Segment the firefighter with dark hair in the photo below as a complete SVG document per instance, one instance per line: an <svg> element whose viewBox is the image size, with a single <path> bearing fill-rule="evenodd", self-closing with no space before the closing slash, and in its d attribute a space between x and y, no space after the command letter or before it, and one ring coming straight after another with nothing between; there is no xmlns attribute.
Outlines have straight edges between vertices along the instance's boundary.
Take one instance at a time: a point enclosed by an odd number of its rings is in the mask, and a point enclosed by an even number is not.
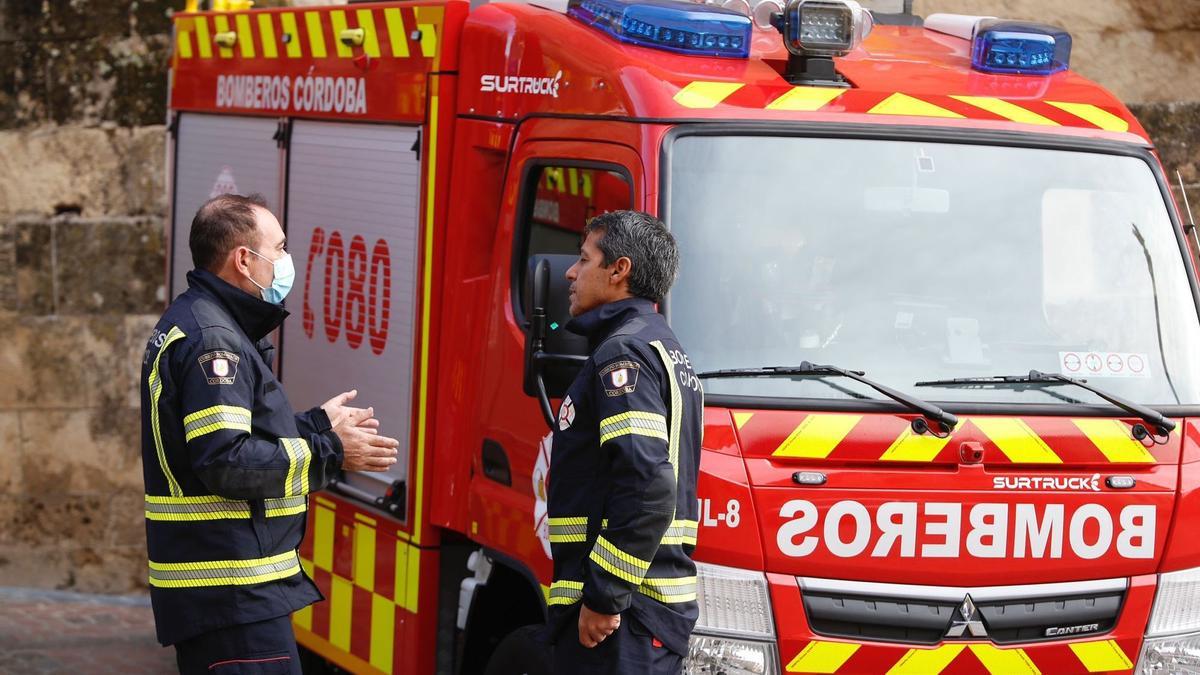
<svg viewBox="0 0 1200 675"><path fill-rule="evenodd" d="M702 389L688 358L655 304L665 296L676 276L680 257L673 237L661 222L645 213L618 210L590 220L578 260L565 274L571 283L569 330L588 337L591 355L560 405L549 474L548 521L555 576L549 594L551 639L555 642L554 665L556 673L679 673L698 613L696 568L690 557L696 543L698 520L696 490L702 428Z"/></svg>
<svg viewBox="0 0 1200 675"><path fill-rule="evenodd" d="M195 269L187 274L189 289L173 301L157 325L146 348L141 377L142 441L150 589L158 638L163 645L175 645L179 670L184 674L301 673L289 614L323 598L301 566L297 551L304 533L308 494L323 488L339 470L384 471L394 463L398 441L379 434L373 410L349 406L356 392L346 392L307 412L294 413L271 369L273 348L267 337L288 315L281 305L295 275L282 228L260 197L221 195L205 203L193 219L189 242Z"/></svg>

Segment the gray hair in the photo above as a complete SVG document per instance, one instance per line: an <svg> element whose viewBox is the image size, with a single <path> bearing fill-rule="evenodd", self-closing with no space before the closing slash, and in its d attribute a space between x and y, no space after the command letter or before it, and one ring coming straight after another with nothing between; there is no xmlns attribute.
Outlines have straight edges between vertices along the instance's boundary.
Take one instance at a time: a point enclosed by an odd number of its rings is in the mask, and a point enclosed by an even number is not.
<svg viewBox="0 0 1200 675"><path fill-rule="evenodd" d="M604 256L604 267L610 266L621 257L628 257L632 263L629 278L629 290L633 295L659 302L667 294L677 275L680 263L680 257L675 238L660 220L644 212L626 210L608 212L592 219L586 226L587 233L595 232L600 235L597 244Z"/></svg>

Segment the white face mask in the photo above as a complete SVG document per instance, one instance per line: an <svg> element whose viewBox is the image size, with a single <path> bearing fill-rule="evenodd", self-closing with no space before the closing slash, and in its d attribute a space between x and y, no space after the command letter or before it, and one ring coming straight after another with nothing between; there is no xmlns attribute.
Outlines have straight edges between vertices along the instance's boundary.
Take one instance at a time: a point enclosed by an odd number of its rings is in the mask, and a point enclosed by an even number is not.
<svg viewBox="0 0 1200 675"><path fill-rule="evenodd" d="M262 299L276 305L282 304L292 287L295 276L295 271L291 253L286 253L282 258L273 261L252 249L247 249L253 254L273 264L273 280L269 286L265 287L259 284L250 276L250 281L259 288Z"/></svg>

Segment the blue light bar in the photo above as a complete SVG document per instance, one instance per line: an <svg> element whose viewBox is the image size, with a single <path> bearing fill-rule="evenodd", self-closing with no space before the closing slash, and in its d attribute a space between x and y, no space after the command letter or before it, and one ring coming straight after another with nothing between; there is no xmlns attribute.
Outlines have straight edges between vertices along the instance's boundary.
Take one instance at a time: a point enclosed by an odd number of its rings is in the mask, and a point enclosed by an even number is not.
<svg viewBox="0 0 1200 675"><path fill-rule="evenodd" d="M624 42L684 54L739 58L748 58L752 24L750 17L731 10L679 0L572 0L568 10L568 15L605 32Z"/></svg>
<svg viewBox="0 0 1200 675"><path fill-rule="evenodd" d="M975 32L972 51L972 68L983 72L1028 75L1048 75L1068 69L1072 42L1070 35L1064 30L1053 26L1015 21L986 20L980 22Z"/></svg>

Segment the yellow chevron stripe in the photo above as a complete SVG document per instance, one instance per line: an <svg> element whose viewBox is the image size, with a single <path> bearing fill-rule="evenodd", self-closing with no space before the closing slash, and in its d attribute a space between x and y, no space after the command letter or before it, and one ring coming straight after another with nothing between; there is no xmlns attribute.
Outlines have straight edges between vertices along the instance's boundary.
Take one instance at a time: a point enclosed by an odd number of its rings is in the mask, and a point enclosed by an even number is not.
<svg viewBox="0 0 1200 675"><path fill-rule="evenodd" d="M1129 428L1123 423L1114 419L1073 419L1072 421L1096 446L1111 463L1153 463L1157 460L1142 444L1131 437Z"/></svg>
<svg viewBox="0 0 1200 675"><path fill-rule="evenodd" d="M323 27L321 23L320 14L317 12L305 12L304 14L308 35L311 55L315 58L325 58L327 55L324 38Z"/></svg>
<svg viewBox="0 0 1200 675"><path fill-rule="evenodd" d="M396 606L394 602L378 594L372 594L371 621L371 635L369 655L370 664L381 671L391 674L393 666L393 645L395 641L394 626L396 610Z"/></svg>
<svg viewBox="0 0 1200 675"><path fill-rule="evenodd" d="M1049 464L1061 464L1062 460L1054 452L1024 421L1016 418L978 418L972 417L970 421L978 428L1014 463Z"/></svg>
<svg viewBox="0 0 1200 675"><path fill-rule="evenodd" d="M381 57L381 54L372 11L367 9L361 9L356 12L357 19L359 26L364 29L365 33L363 48L366 55L373 58Z"/></svg>
<svg viewBox="0 0 1200 675"><path fill-rule="evenodd" d="M406 58L410 56L407 39L407 31L401 11L397 8L389 8L384 10L385 21L389 35L389 39L393 57Z"/></svg>
<svg viewBox="0 0 1200 675"><path fill-rule="evenodd" d="M1068 645L1086 669L1091 673L1114 671L1132 669L1133 663L1114 639L1096 642L1072 643Z"/></svg>
<svg viewBox="0 0 1200 675"><path fill-rule="evenodd" d="M859 644L815 640L808 643L802 651L787 665L786 672L795 673L812 673L829 674L836 673L855 652L860 648Z"/></svg>
<svg viewBox="0 0 1200 675"><path fill-rule="evenodd" d="M824 459L839 445L862 418L862 415L820 414L809 414L794 430L772 454L777 457L789 457L819 459Z"/></svg>
<svg viewBox="0 0 1200 675"><path fill-rule="evenodd" d="M336 52L339 57L347 58L353 56L353 51L351 47L343 43L339 37L348 27L344 10L336 10L331 12L332 30Z"/></svg>
<svg viewBox="0 0 1200 675"><path fill-rule="evenodd" d="M354 523L354 547L353 551L354 567L354 584L369 591L374 591L376 552L376 532L375 528L362 523Z"/></svg>
<svg viewBox="0 0 1200 675"><path fill-rule="evenodd" d="M274 27L270 14L264 13L258 15L258 22L263 50L263 55L265 58L274 59L278 57L278 50Z"/></svg>
<svg viewBox="0 0 1200 675"><path fill-rule="evenodd" d="M350 651L350 643L352 631L353 601L353 588L350 581L336 575L331 576L330 612L329 637L331 644L345 651Z"/></svg>
<svg viewBox="0 0 1200 675"><path fill-rule="evenodd" d="M214 17L215 34L228 33L230 29L227 15L220 14ZM221 58L232 58L233 54L232 48L222 47L218 47L218 53Z"/></svg>
<svg viewBox="0 0 1200 675"><path fill-rule="evenodd" d="M420 43L422 55L427 58L433 58L437 53L438 44L437 25L442 18L442 9L437 7L419 7L414 10L418 24L417 27L421 34Z"/></svg>
<svg viewBox="0 0 1200 675"><path fill-rule="evenodd" d="M912 430L911 426L907 426L901 434L881 456L880 460L887 461L931 462L950 441L952 437L939 438L930 434L915 434Z"/></svg>
<svg viewBox="0 0 1200 675"><path fill-rule="evenodd" d="M843 93L845 89L825 87L798 86L793 88L774 100L766 106L766 109L792 111L815 111L823 107Z"/></svg>
<svg viewBox="0 0 1200 675"><path fill-rule="evenodd" d="M286 51L288 58L299 58L302 54L299 31L294 13L285 13L281 15L281 23L284 34L288 36L288 41L286 44Z"/></svg>
<svg viewBox="0 0 1200 675"><path fill-rule="evenodd" d="M1000 649L990 644L971 644L969 648L991 675L1041 675L1040 671L1023 649Z"/></svg>
<svg viewBox="0 0 1200 675"><path fill-rule="evenodd" d="M1108 131L1125 132L1129 130L1129 124L1125 120L1102 109L1092 104L1046 101L1046 103L1078 117L1100 128Z"/></svg>
<svg viewBox="0 0 1200 675"><path fill-rule="evenodd" d="M684 107L695 109L711 109L717 105L744 86L742 83L695 81L682 88L674 97L675 102Z"/></svg>
<svg viewBox="0 0 1200 675"><path fill-rule="evenodd" d="M1057 122L1006 100L989 97L983 97L952 95L952 98L1000 116L1015 122L1048 126L1060 126Z"/></svg>
<svg viewBox="0 0 1200 675"><path fill-rule="evenodd" d="M754 413L736 412L733 415L736 428L739 430L753 417Z"/></svg>
<svg viewBox="0 0 1200 675"><path fill-rule="evenodd" d="M900 93L894 93L867 112L871 114L948 118L964 118L964 116L923 100Z"/></svg>
<svg viewBox="0 0 1200 675"><path fill-rule="evenodd" d="M888 671L886 675L939 675L959 654L966 647L962 644L945 644L931 649L911 649Z"/></svg>
<svg viewBox="0 0 1200 675"><path fill-rule="evenodd" d="M207 17L203 16L196 16L194 20L195 31L197 40L197 48L200 58L212 58L212 39L208 28Z"/></svg>
<svg viewBox="0 0 1200 675"><path fill-rule="evenodd" d="M192 58L193 54L191 40L191 30L193 26L193 19L181 19L176 22L176 52L180 58L187 59Z"/></svg>
<svg viewBox="0 0 1200 675"><path fill-rule="evenodd" d="M242 58L255 58L254 35L251 29L250 19L249 15L244 13L235 15L235 20L237 28L238 42Z"/></svg>

